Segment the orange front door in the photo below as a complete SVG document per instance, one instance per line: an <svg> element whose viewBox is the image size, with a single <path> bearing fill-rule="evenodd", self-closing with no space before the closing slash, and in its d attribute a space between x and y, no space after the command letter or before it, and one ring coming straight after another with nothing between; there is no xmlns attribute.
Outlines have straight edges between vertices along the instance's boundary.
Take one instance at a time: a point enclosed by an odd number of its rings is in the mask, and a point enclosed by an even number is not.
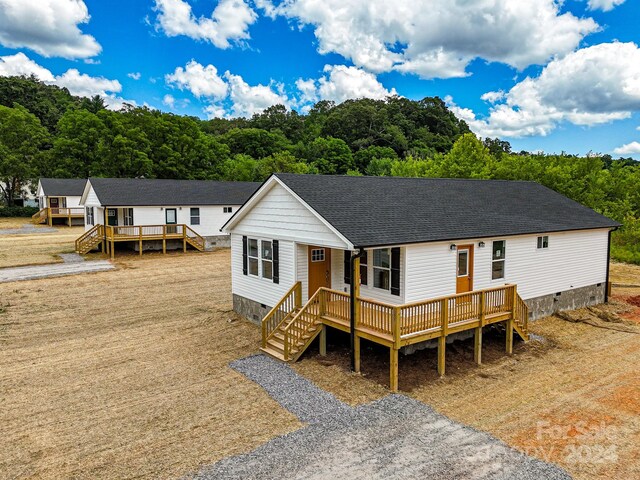
<svg viewBox="0 0 640 480"><path fill-rule="evenodd" d="M456 288L456 293L465 293L473 290L473 276L474 254L474 245L462 245L457 247L457 256L456 273L457 277Z"/></svg>
<svg viewBox="0 0 640 480"><path fill-rule="evenodd" d="M308 246L308 269L309 287L308 294L310 298L321 287L331 288L331 249L322 247Z"/></svg>

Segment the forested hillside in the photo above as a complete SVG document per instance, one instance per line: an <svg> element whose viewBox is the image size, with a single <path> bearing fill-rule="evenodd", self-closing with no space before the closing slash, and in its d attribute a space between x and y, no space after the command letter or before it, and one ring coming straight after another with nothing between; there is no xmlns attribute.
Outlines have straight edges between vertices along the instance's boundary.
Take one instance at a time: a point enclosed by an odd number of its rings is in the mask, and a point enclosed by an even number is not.
<svg viewBox="0 0 640 480"><path fill-rule="evenodd" d="M607 155L547 155L511 152L510 143L495 139L478 140L463 120L458 120L438 97L415 101L394 96L385 100L350 100L338 105L325 101L318 102L305 116L276 105L251 118L208 120L131 107L116 112L105 109L102 100L73 97L64 89L46 85L33 78L0 77L0 187L5 203L11 204L22 187L40 176L85 178L91 176L237 180L263 180L274 172L334 174L489 178L535 180L623 223L625 227L614 235L614 258L640 263L640 165L631 159L613 159Z"/></svg>

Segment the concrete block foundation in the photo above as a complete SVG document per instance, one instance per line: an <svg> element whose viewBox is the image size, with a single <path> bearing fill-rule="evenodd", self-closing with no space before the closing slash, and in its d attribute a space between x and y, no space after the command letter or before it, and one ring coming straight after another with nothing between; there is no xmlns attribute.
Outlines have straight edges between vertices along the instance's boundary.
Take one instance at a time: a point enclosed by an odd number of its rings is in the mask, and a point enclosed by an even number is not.
<svg viewBox="0 0 640 480"><path fill-rule="evenodd" d="M233 294L233 310L237 313L245 317L249 320L259 325L264 317L268 314L272 307L255 301L239 295Z"/></svg>

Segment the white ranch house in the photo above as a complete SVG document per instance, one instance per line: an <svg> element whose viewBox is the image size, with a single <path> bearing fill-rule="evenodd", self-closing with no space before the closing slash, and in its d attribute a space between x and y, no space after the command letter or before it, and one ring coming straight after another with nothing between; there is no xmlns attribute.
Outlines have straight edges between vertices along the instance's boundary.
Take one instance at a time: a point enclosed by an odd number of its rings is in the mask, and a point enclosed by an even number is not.
<svg viewBox="0 0 640 480"><path fill-rule="evenodd" d="M352 332L358 364L360 337L390 346L393 390L394 349L397 381L397 350L437 337L442 351L440 370L444 373L444 343L448 335L468 330L476 331L476 359L480 362L482 326L505 321L508 342L514 331L527 340L527 322L555 311L605 302L607 297L610 232L619 224L537 183L516 181L330 176L275 174L268 179L223 228L231 235L233 309L255 321L263 321L263 351L288 361L297 359L312 340L329 326Z"/></svg>
<svg viewBox="0 0 640 480"><path fill-rule="evenodd" d="M84 210L80 203L86 180L78 179L40 178L36 194L40 211L32 217L35 223L47 223L50 225L61 223L69 225L83 225Z"/></svg>
<svg viewBox="0 0 640 480"><path fill-rule="evenodd" d="M110 243L112 255L115 242L127 245L141 252L145 249L157 249L186 248L187 244L202 250L217 246L229 246L229 235L219 232L222 227L259 186L259 183L158 179L90 178L85 183L80 202L84 209L85 234L77 241L76 249L83 253L103 243L103 248ZM106 242L101 241L106 237Z"/></svg>

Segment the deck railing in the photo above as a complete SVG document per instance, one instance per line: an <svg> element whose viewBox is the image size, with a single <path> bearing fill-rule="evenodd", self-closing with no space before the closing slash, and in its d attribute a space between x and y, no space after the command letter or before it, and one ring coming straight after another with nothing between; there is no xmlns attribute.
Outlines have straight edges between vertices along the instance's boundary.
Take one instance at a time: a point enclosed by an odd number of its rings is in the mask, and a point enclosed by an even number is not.
<svg viewBox="0 0 640 480"><path fill-rule="evenodd" d="M45 207L40 210L31 217L33 222L37 224L45 222L52 218L83 218L85 211L83 207Z"/></svg>
<svg viewBox="0 0 640 480"><path fill-rule="evenodd" d="M264 318L262 321L262 346L265 347L266 345L267 338L272 335L284 321L286 319L297 309L301 307L301 290L302 286L301 282L296 282L275 306L270 311Z"/></svg>

